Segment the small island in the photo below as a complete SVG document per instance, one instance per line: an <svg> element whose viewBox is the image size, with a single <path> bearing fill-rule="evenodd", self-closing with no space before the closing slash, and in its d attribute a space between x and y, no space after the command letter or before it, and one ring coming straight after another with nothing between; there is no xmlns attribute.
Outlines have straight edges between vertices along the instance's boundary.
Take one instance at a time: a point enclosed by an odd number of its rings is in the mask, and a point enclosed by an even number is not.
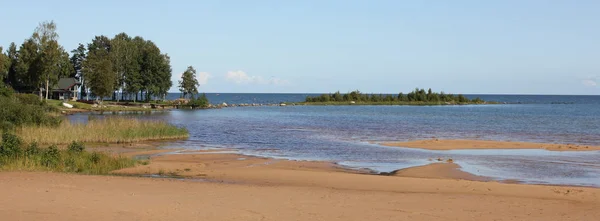
<svg viewBox="0 0 600 221"><path fill-rule="evenodd" d="M479 98L470 99L461 94L455 95L442 92L433 92L431 88L427 90L416 88L415 90L406 94L402 93L402 92L396 95L388 94L367 94L363 93L358 90L343 94L338 91L334 93L324 94L315 97L307 96L305 102L302 104L311 105L456 105L479 104L490 104L494 102L487 102Z"/></svg>

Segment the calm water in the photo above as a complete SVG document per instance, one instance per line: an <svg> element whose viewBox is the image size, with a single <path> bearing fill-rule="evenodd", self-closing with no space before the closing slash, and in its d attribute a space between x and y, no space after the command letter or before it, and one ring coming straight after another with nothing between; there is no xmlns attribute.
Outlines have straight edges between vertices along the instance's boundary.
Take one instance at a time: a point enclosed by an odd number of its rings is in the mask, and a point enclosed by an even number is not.
<svg viewBox="0 0 600 221"><path fill-rule="evenodd" d="M588 145L600 145L600 96L520 96L491 95L483 99L511 103L525 103L517 104L467 106L332 106L242 107L195 111L178 110L169 112L135 116L144 119L161 119L189 129L191 137L187 140L168 144L168 146L195 149L218 148L233 148L244 154L303 160L328 160L353 168L366 168L382 172L431 163L428 159L441 157L446 158L451 157L468 172L498 179L514 179L532 183L562 184L600 186L600 151L588 152L554 152L542 150L470 150L434 151L380 146L377 142L437 138L483 139L542 142L573 143ZM277 95L271 98L264 98L255 94L241 95L228 94L240 100L254 99L280 101L286 95ZM72 115L72 121L85 121L88 115ZM223 100L229 103L236 103L229 100Z"/></svg>
<svg viewBox="0 0 600 221"><path fill-rule="evenodd" d="M487 101L493 101L514 104L600 104L600 96L559 95L464 95L471 99L478 97ZM296 94L276 94L254 93L205 93L212 104L220 104L224 102L231 104L239 104L243 103L250 104L254 103L259 104L275 104L283 102L300 102L305 100L306 96L318 96L321 94L312 94L308 93ZM173 100L181 97L181 93L170 93L166 96L168 100Z"/></svg>

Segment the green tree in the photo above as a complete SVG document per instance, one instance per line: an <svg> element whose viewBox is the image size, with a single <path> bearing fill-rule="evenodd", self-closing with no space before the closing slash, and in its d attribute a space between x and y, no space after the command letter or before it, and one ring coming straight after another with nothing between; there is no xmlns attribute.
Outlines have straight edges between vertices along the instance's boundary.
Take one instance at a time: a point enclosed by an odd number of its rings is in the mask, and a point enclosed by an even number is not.
<svg viewBox="0 0 600 221"><path fill-rule="evenodd" d="M170 63L170 58L167 54L163 54L163 61L160 68L158 73L158 77L159 81L157 83L157 95L163 100L165 100L169 89L170 89L172 85L172 81L170 80L172 75L172 69Z"/></svg>
<svg viewBox="0 0 600 221"><path fill-rule="evenodd" d="M97 100L99 99L103 101L104 97L110 96L115 88L116 77L109 54L110 48L110 43L105 36L96 36L92 42L93 43L88 44L88 52L87 57L82 64L83 65L82 72L83 75L86 80L86 85L95 96Z"/></svg>
<svg viewBox="0 0 600 221"><path fill-rule="evenodd" d="M45 98L48 99L48 96L51 85L56 84L61 76L65 75L65 71L68 71L68 68L64 67L64 49L58 43L59 36L56 31L56 25L53 21L47 22L47 21L39 24L34 33L32 38L38 47L39 64L40 66L36 77L38 77L40 82L45 85ZM40 94L41 96L41 89Z"/></svg>
<svg viewBox="0 0 600 221"><path fill-rule="evenodd" d="M189 66L186 71L182 73L182 78L179 82L179 89L183 95L184 98L188 95L194 96L193 95L199 92L197 88L199 84L196 77L196 70L191 66Z"/></svg>
<svg viewBox="0 0 600 221"><path fill-rule="evenodd" d="M125 79L127 75L126 73L133 69L132 65L138 65L135 59L133 51L137 49L135 49L131 38L125 33L119 33L111 39L111 47L110 56L114 71L117 77L116 82L116 89L125 92ZM114 96L118 100L118 96Z"/></svg>
<svg viewBox="0 0 600 221"><path fill-rule="evenodd" d="M7 55L3 53L3 49L0 45L0 81L6 82L8 75L8 71L10 66L10 62L11 62L8 56L9 55Z"/></svg>
<svg viewBox="0 0 600 221"><path fill-rule="evenodd" d="M18 91L21 87L21 86L18 81L16 68L18 63L18 53L16 45L13 41L9 46L8 50L7 51L7 58L9 59L9 63L10 65L8 66L6 82L9 85L14 89Z"/></svg>
<svg viewBox="0 0 600 221"><path fill-rule="evenodd" d="M143 83L141 71L141 67L143 62L142 51L146 43L146 41L141 37L137 36L132 39L132 50L131 54L132 58L129 65L124 77L125 91L130 94L136 94L133 96L134 102L137 100L137 96L141 89Z"/></svg>
<svg viewBox="0 0 600 221"><path fill-rule="evenodd" d="M161 69L164 69L164 56L160 53L160 49L151 41L146 41L142 49L141 53L142 57L141 61L141 88L145 93L145 100L149 101L152 95L160 93L159 83L164 80L171 80L169 79L160 79L160 75Z"/></svg>
<svg viewBox="0 0 600 221"><path fill-rule="evenodd" d="M42 83L39 76L41 66L40 65L40 57L38 54L38 46L32 38L30 38L25 40L23 44L19 48L17 56L17 61L15 67L15 79L18 79L20 84L19 90L31 92L37 89L39 90L39 96L41 100L42 94L40 89Z"/></svg>
<svg viewBox="0 0 600 221"><path fill-rule="evenodd" d="M82 83L81 92L81 96L88 96L87 90L85 86L85 80L82 73L83 65L84 60L85 62L87 49L84 45L80 43L77 48L71 51L72 55L70 59L71 65L73 66L73 70L69 77L72 77L77 79Z"/></svg>

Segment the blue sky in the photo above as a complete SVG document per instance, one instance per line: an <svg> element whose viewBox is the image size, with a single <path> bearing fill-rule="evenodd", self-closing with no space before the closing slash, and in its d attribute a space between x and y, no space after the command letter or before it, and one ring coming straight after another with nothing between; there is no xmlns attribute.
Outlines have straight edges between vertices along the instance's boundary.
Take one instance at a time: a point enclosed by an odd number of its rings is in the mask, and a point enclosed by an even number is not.
<svg viewBox="0 0 600 221"><path fill-rule="evenodd" d="M0 0L2 11L0 45L6 47L13 41L19 44L30 35L39 22L53 19L57 24L61 43L69 52L80 43L88 43L96 35L112 36L122 32L152 40L171 57L174 85L187 66L192 65L200 72L201 92L325 92L359 90L366 92L387 93L405 92L417 87L427 87L452 93L535 94L600 94L600 1L594 0L553 1L549 0L456 1L336 1L331 0L311 1L132 1L114 0L92 1L15 1Z"/></svg>

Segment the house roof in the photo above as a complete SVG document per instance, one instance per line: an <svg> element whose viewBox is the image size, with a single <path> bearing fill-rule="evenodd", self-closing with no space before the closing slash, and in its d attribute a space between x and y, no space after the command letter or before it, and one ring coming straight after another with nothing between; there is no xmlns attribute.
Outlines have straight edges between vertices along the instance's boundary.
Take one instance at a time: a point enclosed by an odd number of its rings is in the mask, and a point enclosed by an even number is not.
<svg viewBox="0 0 600 221"><path fill-rule="evenodd" d="M55 90L64 90L69 89L74 86L76 85L80 85L81 83L77 80L74 78L61 78L60 80L59 78L58 84L54 85L52 89Z"/></svg>

